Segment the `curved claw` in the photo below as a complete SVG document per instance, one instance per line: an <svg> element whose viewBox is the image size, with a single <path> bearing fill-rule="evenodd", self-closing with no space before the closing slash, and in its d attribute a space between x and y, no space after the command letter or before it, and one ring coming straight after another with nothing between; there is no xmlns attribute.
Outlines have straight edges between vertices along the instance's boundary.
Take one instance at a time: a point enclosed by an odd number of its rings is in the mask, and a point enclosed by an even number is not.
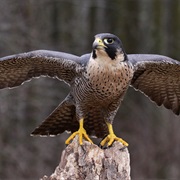
<svg viewBox="0 0 180 180"><path fill-rule="evenodd" d="M128 146L128 143L121 138L118 137L114 134L110 134L108 135L101 141L100 145L103 146L104 146L106 143L108 147L111 146L114 141L118 141L122 143L124 146Z"/></svg>
<svg viewBox="0 0 180 180"><path fill-rule="evenodd" d="M124 146L128 146L128 143L121 138L117 137L114 133L113 131L112 124L111 124L107 122L108 130L109 130L109 134L102 140L100 144L101 146L105 146L106 143L108 147L111 146L114 141L118 141L122 143Z"/></svg>
<svg viewBox="0 0 180 180"><path fill-rule="evenodd" d="M76 135L79 135L79 144L82 145L83 143L83 137L88 141L93 144L92 140L91 140L87 134L85 129L83 127L83 119L82 119L79 121L80 125L79 130L73 133L65 142L65 144L69 144L71 140L73 140Z"/></svg>

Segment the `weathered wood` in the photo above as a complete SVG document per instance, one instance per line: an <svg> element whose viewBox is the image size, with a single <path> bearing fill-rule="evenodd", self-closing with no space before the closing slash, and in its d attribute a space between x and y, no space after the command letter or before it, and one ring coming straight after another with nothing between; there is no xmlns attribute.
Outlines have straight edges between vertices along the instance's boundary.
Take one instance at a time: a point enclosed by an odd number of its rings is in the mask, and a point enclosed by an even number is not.
<svg viewBox="0 0 180 180"><path fill-rule="evenodd" d="M106 149L102 149L96 145L90 143L85 140L81 147L78 143L78 137L76 137L70 145L68 145L62 153L61 160L54 173L49 177L45 176L40 180L98 180L130 180L130 160L129 156L128 149L124 147L121 143L115 142L111 147Z"/></svg>

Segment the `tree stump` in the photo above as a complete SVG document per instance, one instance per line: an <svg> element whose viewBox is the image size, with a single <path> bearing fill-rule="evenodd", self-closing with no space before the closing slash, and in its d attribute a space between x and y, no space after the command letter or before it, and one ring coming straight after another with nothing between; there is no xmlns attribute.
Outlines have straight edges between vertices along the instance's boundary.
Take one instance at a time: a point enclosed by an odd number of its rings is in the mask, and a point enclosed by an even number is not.
<svg viewBox="0 0 180 180"><path fill-rule="evenodd" d="M62 153L61 160L54 173L49 177L45 176L40 180L130 180L130 160L129 156L128 149L119 142L114 142L112 147L106 149L102 149L96 145L90 143L86 141L83 142L83 145L79 145L77 136L72 142L72 143L68 145Z"/></svg>

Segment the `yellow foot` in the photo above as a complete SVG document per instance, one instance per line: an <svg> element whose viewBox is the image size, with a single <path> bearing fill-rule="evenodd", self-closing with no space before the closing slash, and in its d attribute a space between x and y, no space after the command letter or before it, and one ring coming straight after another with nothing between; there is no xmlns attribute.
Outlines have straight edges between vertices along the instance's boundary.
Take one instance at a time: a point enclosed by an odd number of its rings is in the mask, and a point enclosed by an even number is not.
<svg viewBox="0 0 180 180"><path fill-rule="evenodd" d="M107 122L108 130L109 130L109 134L102 140L100 144L102 145L100 146L103 146L107 144L107 146L111 146L114 141L118 141L122 143L124 146L128 146L128 143L122 139L118 137L114 134L113 129L111 124Z"/></svg>
<svg viewBox="0 0 180 180"><path fill-rule="evenodd" d="M88 141L93 144L92 140L91 140L87 134L85 129L83 127L83 120L82 118L79 122L80 126L78 131L74 132L65 142L65 144L69 144L71 140L73 140L76 135L79 135L79 144L82 145L83 143L83 137Z"/></svg>
<svg viewBox="0 0 180 180"><path fill-rule="evenodd" d="M114 141L117 141L121 142L124 146L128 146L128 143L121 138L118 137L114 134L110 134L108 135L102 140L100 144L102 145L100 146L104 146L106 143L108 147L111 146Z"/></svg>

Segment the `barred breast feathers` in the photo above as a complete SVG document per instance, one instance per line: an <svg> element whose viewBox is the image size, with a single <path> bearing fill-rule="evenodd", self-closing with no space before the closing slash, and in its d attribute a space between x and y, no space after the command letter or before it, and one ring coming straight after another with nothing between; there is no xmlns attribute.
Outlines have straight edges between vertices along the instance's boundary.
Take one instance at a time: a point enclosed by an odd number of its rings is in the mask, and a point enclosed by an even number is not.
<svg viewBox="0 0 180 180"><path fill-rule="evenodd" d="M87 78L90 82L92 85L93 89L100 93L110 97L111 98L116 98L126 90L132 78L133 74L133 69L129 63L125 61L113 61L106 57L107 58L101 59L96 59L90 58L89 62L87 65L87 75L86 73Z"/></svg>

